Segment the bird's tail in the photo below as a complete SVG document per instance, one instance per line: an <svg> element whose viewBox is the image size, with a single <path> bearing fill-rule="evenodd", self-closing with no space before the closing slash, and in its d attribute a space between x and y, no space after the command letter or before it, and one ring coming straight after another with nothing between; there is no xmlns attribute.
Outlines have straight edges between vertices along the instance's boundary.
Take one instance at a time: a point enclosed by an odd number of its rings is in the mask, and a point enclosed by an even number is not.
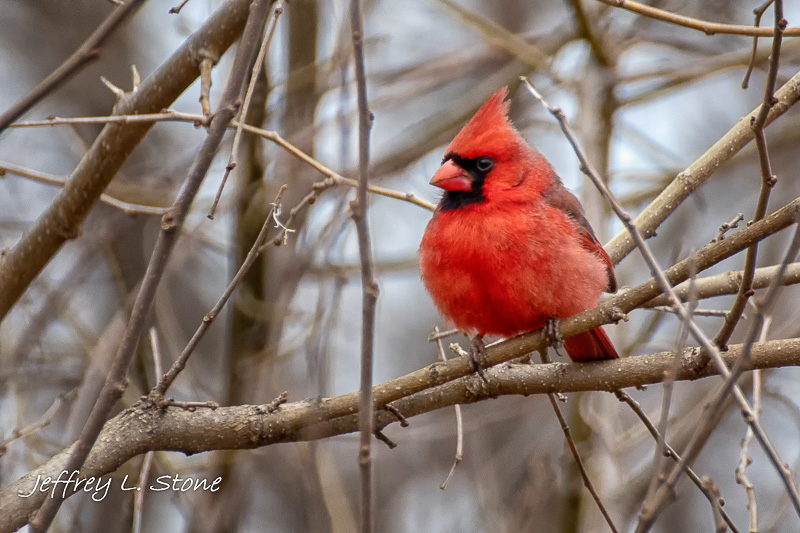
<svg viewBox="0 0 800 533"><path fill-rule="evenodd" d="M578 362L600 360L615 359L619 357L612 343L602 328L599 327L589 331L567 339L564 342L567 353L572 360Z"/></svg>

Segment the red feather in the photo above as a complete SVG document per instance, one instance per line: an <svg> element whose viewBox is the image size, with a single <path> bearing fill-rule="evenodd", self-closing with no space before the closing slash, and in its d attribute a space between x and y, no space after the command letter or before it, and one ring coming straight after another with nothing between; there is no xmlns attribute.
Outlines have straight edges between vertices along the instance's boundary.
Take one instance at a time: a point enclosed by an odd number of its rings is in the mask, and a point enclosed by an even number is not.
<svg viewBox="0 0 800 533"><path fill-rule="evenodd" d="M524 141L508 119L507 89L503 88L491 97L454 139L447 149L442 167L430 182L444 189L445 193L425 232L420 249L422 279L441 313L448 321L469 334L511 336L541 328L549 318L563 319L596 306L602 292L616 290L613 265L584 216L579 201L563 185L547 161ZM617 358L617 352L601 328L567 339L565 346L570 357L577 361Z"/></svg>

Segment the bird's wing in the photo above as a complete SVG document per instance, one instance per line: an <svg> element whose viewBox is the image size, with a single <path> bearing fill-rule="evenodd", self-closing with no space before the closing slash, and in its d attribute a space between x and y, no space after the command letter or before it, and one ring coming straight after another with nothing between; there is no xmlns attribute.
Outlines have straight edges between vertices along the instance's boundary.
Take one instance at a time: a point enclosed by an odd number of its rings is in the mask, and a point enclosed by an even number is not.
<svg viewBox="0 0 800 533"><path fill-rule="evenodd" d="M551 188L544 197L545 201L551 206L561 210L576 223L581 241L582 246L595 254L605 263L609 280L607 291L612 293L617 291L617 285L613 262L597 239L591 226L584 215L580 202L570 191L565 188L559 179L555 178Z"/></svg>

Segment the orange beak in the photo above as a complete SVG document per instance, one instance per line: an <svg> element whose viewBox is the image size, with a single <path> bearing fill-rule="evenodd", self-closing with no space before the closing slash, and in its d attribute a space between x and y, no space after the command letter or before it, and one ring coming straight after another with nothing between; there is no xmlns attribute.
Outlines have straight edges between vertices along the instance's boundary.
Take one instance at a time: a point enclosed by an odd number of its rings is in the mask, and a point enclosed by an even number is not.
<svg viewBox="0 0 800 533"><path fill-rule="evenodd" d="M472 187L473 181L467 172L452 160L447 160L435 174L430 182L430 184L438 187L447 191L471 191Z"/></svg>

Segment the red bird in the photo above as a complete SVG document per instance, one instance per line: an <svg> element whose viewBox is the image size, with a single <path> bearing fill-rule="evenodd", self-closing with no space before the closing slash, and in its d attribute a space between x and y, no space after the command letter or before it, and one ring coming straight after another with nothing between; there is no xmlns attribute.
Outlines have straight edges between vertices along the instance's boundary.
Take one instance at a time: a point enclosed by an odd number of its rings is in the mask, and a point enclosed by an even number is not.
<svg viewBox="0 0 800 533"><path fill-rule="evenodd" d="M566 318L596 306L603 291L615 292L617 287L612 261L602 247L585 217L580 202L564 186L548 162L520 136L508 119L507 88L502 88L487 101L447 148L442 165L429 183L446 191L425 231L420 248L422 279L440 313L450 322L473 338L470 364L480 370L477 357L484 352L482 337L487 334L508 337L545 327L549 320ZM617 358L618 354L604 331L600 327L565 340L566 351L574 362Z"/></svg>

